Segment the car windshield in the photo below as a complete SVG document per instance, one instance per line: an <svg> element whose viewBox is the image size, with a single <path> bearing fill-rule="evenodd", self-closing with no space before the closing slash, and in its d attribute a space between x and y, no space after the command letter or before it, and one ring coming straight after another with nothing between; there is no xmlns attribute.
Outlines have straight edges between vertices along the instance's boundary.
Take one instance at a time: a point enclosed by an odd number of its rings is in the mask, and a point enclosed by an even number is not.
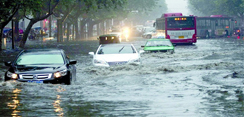
<svg viewBox="0 0 244 117"><path fill-rule="evenodd" d="M60 53L56 53L40 54L35 54L31 53L33 54L26 53L28 54L23 54L20 56L19 57L16 62L16 65L41 65L46 64L44 65L49 64L64 64L64 60L61 54Z"/></svg>
<svg viewBox="0 0 244 117"><path fill-rule="evenodd" d="M172 46L172 43L170 41L164 40L155 40L151 41L148 41L146 44L146 46Z"/></svg>
<svg viewBox="0 0 244 117"><path fill-rule="evenodd" d="M104 46L103 48L103 46L99 49L97 54L127 54L136 53L135 49L130 45L131 46L125 45L121 45L123 46Z"/></svg>

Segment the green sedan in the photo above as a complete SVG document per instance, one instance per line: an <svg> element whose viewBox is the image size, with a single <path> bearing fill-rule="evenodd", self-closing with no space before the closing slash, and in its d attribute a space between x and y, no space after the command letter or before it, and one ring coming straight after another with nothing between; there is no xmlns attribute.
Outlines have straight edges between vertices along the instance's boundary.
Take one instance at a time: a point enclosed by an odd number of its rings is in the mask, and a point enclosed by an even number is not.
<svg viewBox="0 0 244 117"><path fill-rule="evenodd" d="M149 39L144 46L140 46L144 48L142 49L147 52L167 52L173 54L174 52L174 47L170 40L168 39Z"/></svg>

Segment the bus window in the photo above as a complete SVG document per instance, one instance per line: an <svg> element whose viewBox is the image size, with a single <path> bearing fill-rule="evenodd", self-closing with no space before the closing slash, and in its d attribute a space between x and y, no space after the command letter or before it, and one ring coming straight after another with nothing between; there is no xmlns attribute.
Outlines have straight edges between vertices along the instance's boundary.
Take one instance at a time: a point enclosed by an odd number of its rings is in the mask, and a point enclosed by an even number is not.
<svg viewBox="0 0 244 117"><path fill-rule="evenodd" d="M170 28L194 28L194 18L187 18L183 20L179 20L174 18L168 18L167 21L167 27Z"/></svg>

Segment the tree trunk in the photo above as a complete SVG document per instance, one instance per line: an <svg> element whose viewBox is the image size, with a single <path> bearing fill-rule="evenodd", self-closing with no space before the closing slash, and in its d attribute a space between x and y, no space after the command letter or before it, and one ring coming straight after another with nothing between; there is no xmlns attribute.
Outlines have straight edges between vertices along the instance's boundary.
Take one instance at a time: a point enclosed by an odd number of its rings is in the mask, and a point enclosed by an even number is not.
<svg viewBox="0 0 244 117"><path fill-rule="evenodd" d="M49 37L52 37L52 26L51 28L52 24L52 16L53 15L49 16Z"/></svg>
<svg viewBox="0 0 244 117"><path fill-rule="evenodd" d="M78 20L76 20L74 24L75 28L75 40L78 40L80 37L79 31Z"/></svg>
<svg viewBox="0 0 244 117"><path fill-rule="evenodd" d="M105 34L105 31L104 20L101 24L101 33L104 34Z"/></svg>
<svg viewBox="0 0 244 117"><path fill-rule="evenodd" d="M72 39L74 42L75 38L75 25L73 23L72 28L73 26L72 31Z"/></svg>
<svg viewBox="0 0 244 117"><path fill-rule="evenodd" d="M80 21L80 36L81 34L80 39L84 39L85 38L85 34L84 29L86 22L87 24L87 19L84 19Z"/></svg>
<svg viewBox="0 0 244 117"><path fill-rule="evenodd" d="M90 21L88 27L88 38L94 37L93 36L93 28L94 24L93 21Z"/></svg>
<svg viewBox="0 0 244 117"><path fill-rule="evenodd" d="M97 26L97 36L101 35L100 34L100 23L98 23Z"/></svg>
<svg viewBox="0 0 244 117"><path fill-rule="evenodd" d="M3 41L2 43L2 39L3 35L2 37L3 33L3 27L1 25L0 23L0 47L1 45L0 50L1 52L3 48L2 45Z"/></svg>
<svg viewBox="0 0 244 117"><path fill-rule="evenodd" d="M67 23L67 29L66 27L67 32L66 37L67 35L66 41L69 41L70 39L70 35L71 29L70 31L71 24L69 23Z"/></svg>
<svg viewBox="0 0 244 117"><path fill-rule="evenodd" d="M20 21L16 20L14 22L14 31L13 29L14 33L15 37L14 35L14 41L19 41L20 40L19 33L19 22Z"/></svg>
<svg viewBox="0 0 244 117"><path fill-rule="evenodd" d="M20 48L24 48L26 42L28 37L28 33L29 33L32 27L37 21L35 20L30 20L30 22L27 27L25 31L24 30L24 34L22 40L20 42L19 46Z"/></svg>
<svg viewBox="0 0 244 117"><path fill-rule="evenodd" d="M61 39L61 20L59 19L57 19L57 29L56 34L57 38L57 42L61 42L60 37Z"/></svg>

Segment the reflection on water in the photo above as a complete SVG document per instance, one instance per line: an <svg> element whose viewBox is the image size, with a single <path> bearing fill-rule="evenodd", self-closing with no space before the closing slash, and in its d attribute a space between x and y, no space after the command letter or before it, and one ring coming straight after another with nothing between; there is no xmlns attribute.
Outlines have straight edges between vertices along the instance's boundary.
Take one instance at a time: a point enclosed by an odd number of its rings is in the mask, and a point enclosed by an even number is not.
<svg viewBox="0 0 244 117"><path fill-rule="evenodd" d="M63 116L64 114L63 109L60 104L61 104L61 97L62 96L58 95L56 96L56 100L54 100L53 104L54 110L57 114L57 116ZM56 89L58 93L59 92L63 92L67 90L65 89L60 86Z"/></svg>
<svg viewBox="0 0 244 117"><path fill-rule="evenodd" d="M60 86L56 89L58 93L59 92L63 92L67 90L65 89Z"/></svg>
<svg viewBox="0 0 244 117"><path fill-rule="evenodd" d="M62 96L58 95L57 94L57 99L54 101L53 106L55 109L54 111L56 112L58 116L63 116L64 115L63 110L60 105L61 103L60 97Z"/></svg>
<svg viewBox="0 0 244 117"><path fill-rule="evenodd" d="M20 104L20 102L18 98L18 96L21 91L21 90L17 88L15 89L14 89L12 93L13 93L12 100L12 102L7 104L7 106L11 109L13 109L13 112L10 114L13 116L18 116L18 113L20 113L19 109L18 111L17 108Z"/></svg>

